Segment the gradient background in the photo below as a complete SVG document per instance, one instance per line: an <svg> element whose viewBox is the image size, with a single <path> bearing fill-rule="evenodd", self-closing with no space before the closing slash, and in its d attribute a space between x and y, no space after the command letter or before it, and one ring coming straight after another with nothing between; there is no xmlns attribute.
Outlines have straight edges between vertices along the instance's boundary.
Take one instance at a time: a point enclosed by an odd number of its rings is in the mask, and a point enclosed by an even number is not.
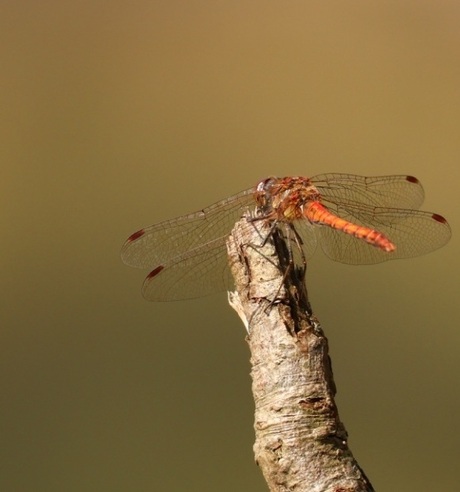
<svg viewBox="0 0 460 492"><path fill-rule="evenodd" d="M452 491L458 489L460 391L459 269L460 85L460 3L455 0L288 2L266 1L27 1L7 1L0 3L1 100L0 123L1 195L0 326L0 489L5 492L144 491L266 491L265 483L253 460L253 408L244 328L222 294L193 301L159 304L144 302L139 291L145 273L122 265L118 251L127 236L145 225L193 211L250 186L268 175L307 175L338 171L368 175L410 173L424 182L427 196L425 208L448 217L454 236L448 246L426 257L368 267L343 266L317 254L310 264L308 283L313 306L329 338L341 417L350 433L350 447L378 491Z"/></svg>

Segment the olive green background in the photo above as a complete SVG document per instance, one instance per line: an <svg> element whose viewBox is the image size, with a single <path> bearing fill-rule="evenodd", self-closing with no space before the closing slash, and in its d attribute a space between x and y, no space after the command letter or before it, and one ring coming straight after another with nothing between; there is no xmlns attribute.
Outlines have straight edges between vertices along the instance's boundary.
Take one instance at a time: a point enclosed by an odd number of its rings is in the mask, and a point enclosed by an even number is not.
<svg viewBox="0 0 460 492"><path fill-rule="evenodd" d="M424 183L427 197L424 208L447 216L454 235L448 246L426 257L366 267L340 265L318 253L309 264L308 285L314 309L328 335L338 391L339 412L350 434L350 447L378 491L451 492L458 489L460 388L459 264L460 86L460 3L456 1L243 1L46 1L9 0L0 2L0 217L1 237L0 260L0 490L7 492L194 491L266 491L266 487L253 458L253 408L244 328L222 294L192 301L154 304L142 300L140 286L146 272L128 268L118 258L124 238L141 227L198 209L253 185L268 175L310 175L334 171L368 175L413 173Z"/></svg>

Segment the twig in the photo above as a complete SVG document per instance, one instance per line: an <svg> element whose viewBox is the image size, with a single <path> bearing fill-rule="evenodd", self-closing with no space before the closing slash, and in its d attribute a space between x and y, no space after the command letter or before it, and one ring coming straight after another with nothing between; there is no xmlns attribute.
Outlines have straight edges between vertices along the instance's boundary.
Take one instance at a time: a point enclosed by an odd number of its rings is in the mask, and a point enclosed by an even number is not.
<svg viewBox="0 0 460 492"><path fill-rule="evenodd" d="M327 340L310 307L301 269L293 267L283 234L277 229L260 248L269 231L264 220L249 222L244 217L235 227L228 241L229 256L237 291L230 294L230 302L245 324L249 334L247 338L251 352L252 386L255 403L255 430L256 438L254 448L256 462L261 468L270 492L373 492L372 486L352 455L347 444L347 433L339 418L334 398L335 391Z"/></svg>

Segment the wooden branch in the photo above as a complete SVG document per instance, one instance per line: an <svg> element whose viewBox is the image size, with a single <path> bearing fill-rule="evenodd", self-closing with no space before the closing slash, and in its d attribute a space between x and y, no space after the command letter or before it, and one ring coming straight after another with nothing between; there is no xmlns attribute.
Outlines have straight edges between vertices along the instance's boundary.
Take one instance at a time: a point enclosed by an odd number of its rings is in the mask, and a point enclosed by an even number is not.
<svg viewBox="0 0 460 492"><path fill-rule="evenodd" d="M244 217L234 228L227 244L232 272L235 278L236 292L229 294L230 303L244 322L249 334L247 338L251 354L252 387L255 403L255 430L256 438L254 448L256 462L261 468L271 492L373 492L372 486L352 455L347 444L347 433L339 418L334 398L335 388L328 350L328 343L318 321L312 313L303 279L303 268L293 267L283 234L277 228L272 235L264 220L248 222ZM259 248L268 235L268 240Z"/></svg>

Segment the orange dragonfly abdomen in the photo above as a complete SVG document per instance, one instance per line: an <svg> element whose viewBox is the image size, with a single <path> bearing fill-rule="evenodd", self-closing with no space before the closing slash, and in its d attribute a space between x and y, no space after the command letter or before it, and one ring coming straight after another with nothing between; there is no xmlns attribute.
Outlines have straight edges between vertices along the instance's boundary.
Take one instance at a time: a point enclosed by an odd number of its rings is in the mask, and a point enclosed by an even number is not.
<svg viewBox="0 0 460 492"><path fill-rule="evenodd" d="M339 217L331 212L323 205L318 201L310 201L303 212L305 217L311 222L315 224L325 225L341 231L362 240L387 252L393 252L397 247L383 234L375 230L365 226L358 225Z"/></svg>

